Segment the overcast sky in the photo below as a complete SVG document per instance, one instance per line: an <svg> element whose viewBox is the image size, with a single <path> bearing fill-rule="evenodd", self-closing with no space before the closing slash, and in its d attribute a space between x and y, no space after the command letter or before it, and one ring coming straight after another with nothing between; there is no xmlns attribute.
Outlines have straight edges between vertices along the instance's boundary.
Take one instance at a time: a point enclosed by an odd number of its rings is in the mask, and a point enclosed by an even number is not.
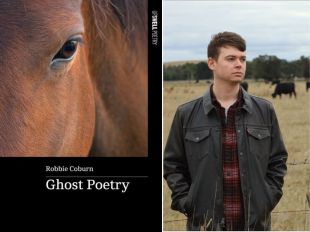
<svg viewBox="0 0 310 232"><path fill-rule="evenodd" d="M163 61L202 60L207 59L207 46L212 35L218 32L227 31L232 31L241 35L247 41L247 60L251 60L259 55L275 55L281 59L285 59L289 61L298 59L301 55L310 56L310 1L189 1L163 0Z"/></svg>

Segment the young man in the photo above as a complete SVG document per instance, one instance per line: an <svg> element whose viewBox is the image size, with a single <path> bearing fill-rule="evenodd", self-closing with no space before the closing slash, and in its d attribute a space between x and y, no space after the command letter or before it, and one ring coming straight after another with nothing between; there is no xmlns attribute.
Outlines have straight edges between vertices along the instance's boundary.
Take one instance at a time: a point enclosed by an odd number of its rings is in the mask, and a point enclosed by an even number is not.
<svg viewBox="0 0 310 232"><path fill-rule="evenodd" d="M225 32L214 35L208 46L208 66L213 71L214 83L203 97L179 106L174 118L164 153L164 176L172 192L172 201L171 208L180 211L188 217L187 230L271 230L270 215L272 210L280 200L282 193L283 179L287 169L286 165L287 155L274 109L271 103L261 98L250 95L240 87L240 82L244 79L246 68L246 45L244 39L236 33Z"/></svg>

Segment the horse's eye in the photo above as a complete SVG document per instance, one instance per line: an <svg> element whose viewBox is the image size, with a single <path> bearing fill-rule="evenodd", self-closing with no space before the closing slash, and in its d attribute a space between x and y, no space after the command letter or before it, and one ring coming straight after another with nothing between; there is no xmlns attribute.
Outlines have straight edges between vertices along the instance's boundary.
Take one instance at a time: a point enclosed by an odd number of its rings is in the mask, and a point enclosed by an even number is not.
<svg viewBox="0 0 310 232"><path fill-rule="evenodd" d="M70 40L68 40L62 47L54 57L53 60L59 59L66 60L70 60L72 58L76 51L78 45L78 41L74 39Z"/></svg>

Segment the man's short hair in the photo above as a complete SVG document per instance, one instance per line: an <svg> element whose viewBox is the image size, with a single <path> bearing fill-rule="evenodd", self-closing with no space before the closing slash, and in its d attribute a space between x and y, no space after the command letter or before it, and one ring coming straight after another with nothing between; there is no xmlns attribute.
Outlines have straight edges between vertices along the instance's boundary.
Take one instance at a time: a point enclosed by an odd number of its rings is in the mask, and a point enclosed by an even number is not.
<svg viewBox="0 0 310 232"><path fill-rule="evenodd" d="M244 39L239 35L237 33L231 32L220 32L220 33L213 35L211 40L208 46L208 57L210 57L216 60L218 60L217 59L219 55L219 48L227 46L231 46L234 47L243 52L246 50L246 43Z"/></svg>

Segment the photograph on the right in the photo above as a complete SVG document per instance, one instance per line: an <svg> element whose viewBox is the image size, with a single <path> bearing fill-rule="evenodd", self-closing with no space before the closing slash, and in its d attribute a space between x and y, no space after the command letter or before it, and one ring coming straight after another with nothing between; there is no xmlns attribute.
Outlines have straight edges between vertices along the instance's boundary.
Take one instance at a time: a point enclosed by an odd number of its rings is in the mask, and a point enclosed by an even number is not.
<svg viewBox="0 0 310 232"><path fill-rule="evenodd" d="M163 135L163 231L192 231L211 230L232 231L255 230L293 230L306 231L310 230L310 49L310 2L300 1L163 1Z"/></svg>

